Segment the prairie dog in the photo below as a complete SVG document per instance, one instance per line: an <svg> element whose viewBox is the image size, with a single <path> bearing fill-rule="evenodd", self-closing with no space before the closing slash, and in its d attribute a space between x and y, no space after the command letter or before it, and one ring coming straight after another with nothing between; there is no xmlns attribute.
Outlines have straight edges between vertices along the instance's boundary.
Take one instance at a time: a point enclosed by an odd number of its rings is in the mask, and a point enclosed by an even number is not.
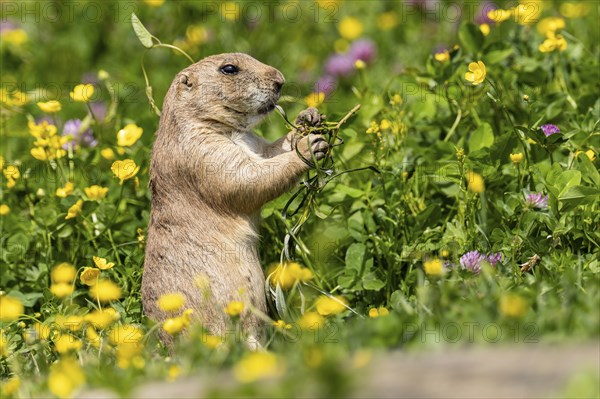
<svg viewBox="0 0 600 399"><path fill-rule="evenodd" d="M272 144L249 130L275 108L285 79L278 70L242 53L228 53L208 57L186 68L175 77L166 95L153 149L150 171L150 185L152 201L142 282L142 297L145 314L159 323L169 316L158 307L157 300L163 294L177 292L186 296L185 308L191 308L201 323L214 334L225 334L230 318L223 310L231 300L245 303L245 309L241 316L243 330L257 333L260 320L247 309L251 306L263 312L267 311L264 287L264 276L257 251L260 210L263 205L291 188L310 167L296 154L296 148L308 160L313 152L318 160L325 156L329 145L321 135L312 135L297 141L292 131ZM310 107L297 117L308 123L319 124L321 117L316 109ZM169 344L170 338L162 331L161 338Z"/></svg>

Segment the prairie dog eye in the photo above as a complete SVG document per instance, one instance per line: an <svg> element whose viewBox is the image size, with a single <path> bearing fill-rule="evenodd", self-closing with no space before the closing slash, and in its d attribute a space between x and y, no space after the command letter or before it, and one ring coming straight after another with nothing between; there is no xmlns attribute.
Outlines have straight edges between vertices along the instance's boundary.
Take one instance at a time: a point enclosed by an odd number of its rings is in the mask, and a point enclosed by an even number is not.
<svg viewBox="0 0 600 399"><path fill-rule="evenodd" d="M226 75L234 75L238 73L239 72L239 68L237 66L230 64L229 64L222 66L220 69L221 72Z"/></svg>

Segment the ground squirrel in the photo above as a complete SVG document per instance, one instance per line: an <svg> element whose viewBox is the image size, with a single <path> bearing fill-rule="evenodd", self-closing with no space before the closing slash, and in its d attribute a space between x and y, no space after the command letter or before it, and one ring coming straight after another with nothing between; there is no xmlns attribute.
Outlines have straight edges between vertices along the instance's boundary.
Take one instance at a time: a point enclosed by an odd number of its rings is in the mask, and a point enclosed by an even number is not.
<svg viewBox="0 0 600 399"><path fill-rule="evenodd" d="M230 318L223 310L231 300L246 303L246 309L242 315L243 330L256 332L261 320L247 310L251 306L266 313L265 281L257 250L260 210L263 205L291 188L310 167L297 153L296 149L307 159L311 159L311 151L318 160L323 158L328 148L328 142L318 134L299 139L291 132L272 144L251 132L251 128L275 107L285 80L278 70L242 53L228 53L208 57L183 70L175 78L166 95L153 149L150 171L150 185L152 200L142 284L142 297L145 314L158 323L168 317L156 304L162 294L177 292L185 295L186 305L209 331L215 334L225 334ZM297 117L305 123L319 124L322 117L315 108L308 108ZM168 342L170 337L163 333L160 338Z"/></svg>

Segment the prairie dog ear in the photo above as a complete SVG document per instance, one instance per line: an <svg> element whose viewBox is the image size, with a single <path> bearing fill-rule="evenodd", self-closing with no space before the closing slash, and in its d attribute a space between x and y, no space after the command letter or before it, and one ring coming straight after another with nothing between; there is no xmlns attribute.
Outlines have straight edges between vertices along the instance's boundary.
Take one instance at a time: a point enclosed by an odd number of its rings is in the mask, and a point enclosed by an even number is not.
<svg viewBox="0 0 600 399"><path fill-rule="evenodd" d="M188 90L192 89L193 85L192 81L191 80L188 75L184 73L180 73L179 76L178 80L180 84L185 85Z"/></svg>

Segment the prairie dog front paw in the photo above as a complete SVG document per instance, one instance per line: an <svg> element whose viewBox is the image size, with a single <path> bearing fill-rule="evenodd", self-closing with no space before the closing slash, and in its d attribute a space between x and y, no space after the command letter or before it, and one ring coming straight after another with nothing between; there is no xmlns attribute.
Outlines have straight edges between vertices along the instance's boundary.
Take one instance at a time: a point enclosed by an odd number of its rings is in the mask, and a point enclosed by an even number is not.
<svg viewBox="0 0 600 399"><path fill-rule="evenodd" d="M329 144L323 135L315 134L310 134L304 137L298 137L296 140L296 147L304 159L308 161L312 161L314 155L315 160L320 160L324 158L327 153L329 148Z"/></svg>

